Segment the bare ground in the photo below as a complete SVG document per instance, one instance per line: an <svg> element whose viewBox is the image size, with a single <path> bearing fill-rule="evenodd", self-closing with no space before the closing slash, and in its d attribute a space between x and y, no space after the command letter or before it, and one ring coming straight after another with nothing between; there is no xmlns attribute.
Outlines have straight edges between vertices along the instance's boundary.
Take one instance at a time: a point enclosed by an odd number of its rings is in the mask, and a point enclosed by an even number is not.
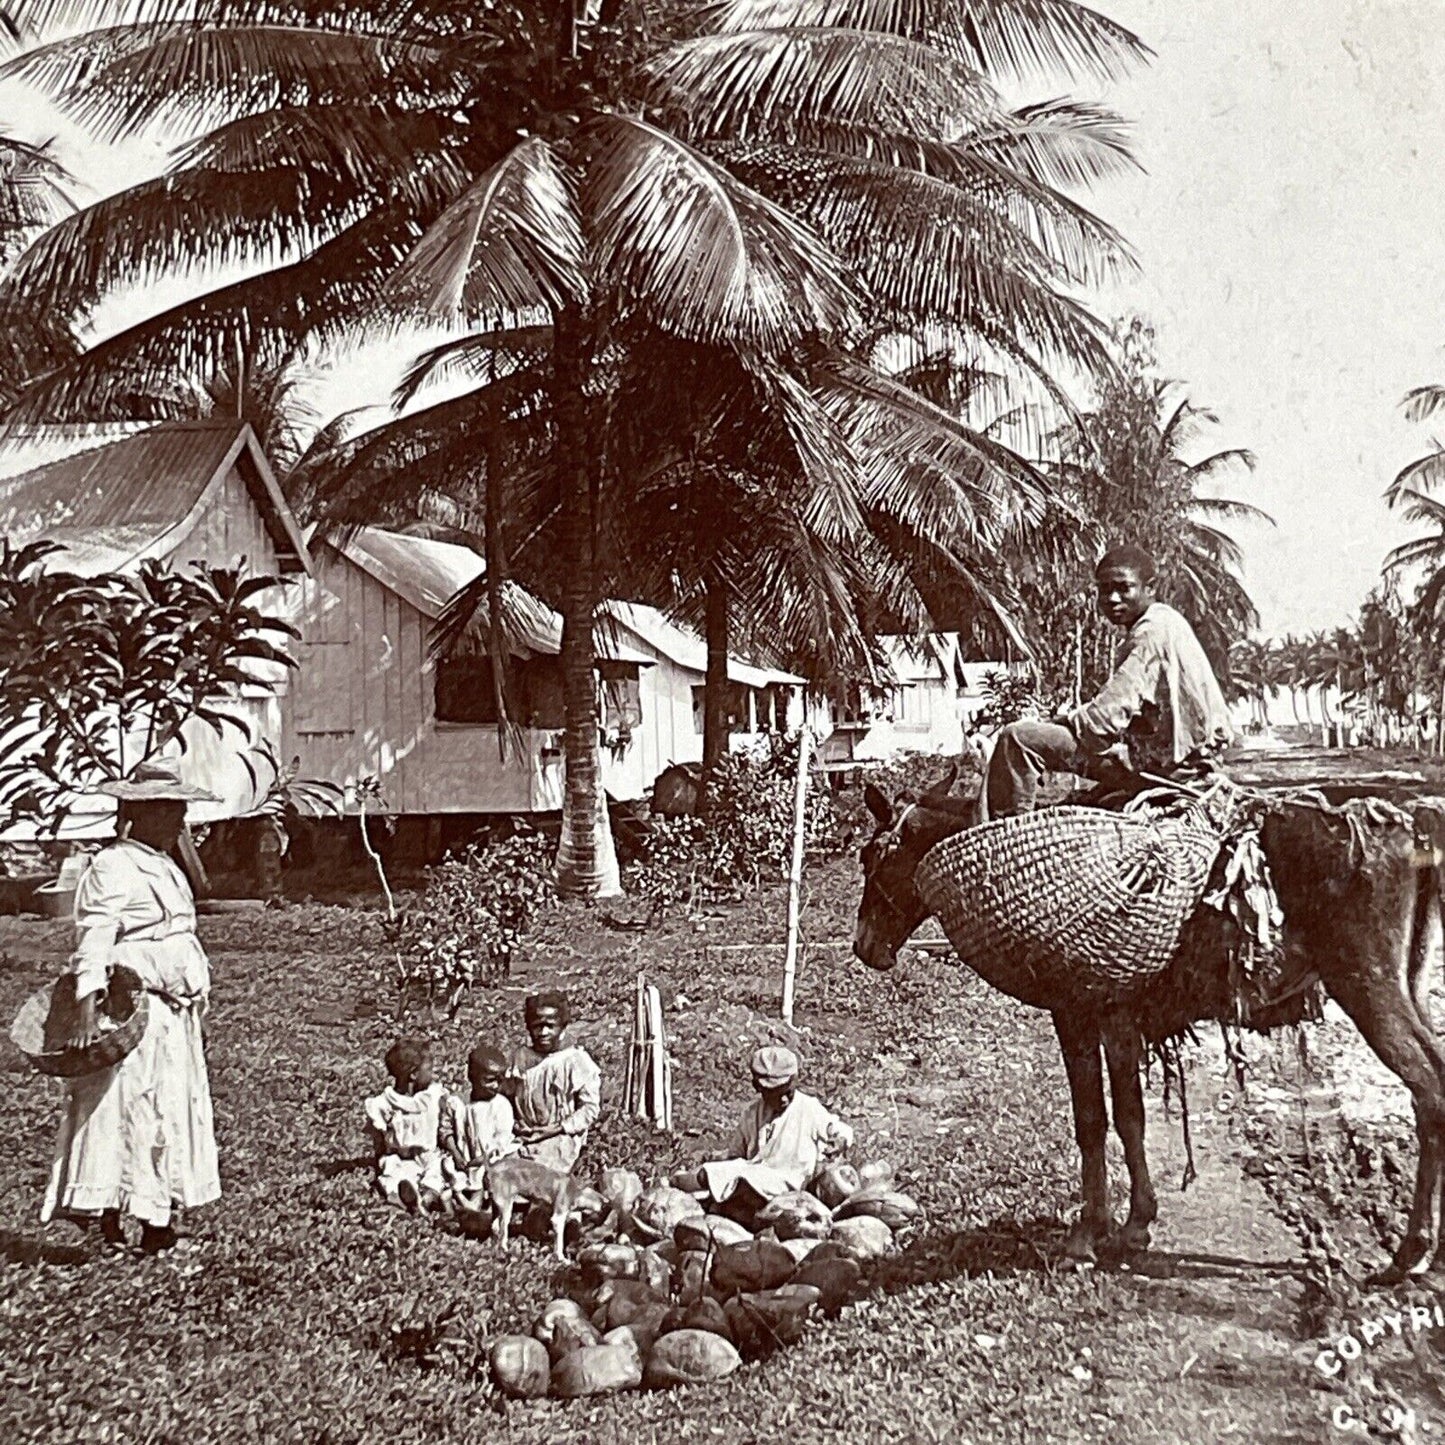
<svg viewBox="0 0 1445 1445"><path fill-rule="evenodd" d="M1077 1169L1063 1073L1047 1018L988 990L971 974L915 953L890 977L872 977L841 949L856 901L856 869L846 862L819 869L811 881L796 1037L776 1021L782 905L775 891L695 923L678 917L646 936L610 931L595 910L567 909L549 920L509 988L472 1002L458 1024L432 1027L452 1081L475 1035L519 1036L519 998L542 980L558 979L579 1001L578 1033L605 1069L605 1104L616 1105L632 986L639 968L664 987L677 1071L677 1130L668 1138L609 1113L582 1163L662 1169L714 1147L746 1099L745 1056L758 1040L789 1037L804 1054L808 1084L860 1125L862 1153L891 1158L928 1213L898 1256L877 1267L864 1296L793 1349L715 1386L578 1404L503 1405L470 1366L485 1336L524 1327L555 1286L544 1254L526 1243L509 1259L383 1208L367 1195L360 1099L383 1082L379 1059L395 1026L375 1009L387 971L371 914L316 906L202 921L217 980L208 1038L227 1198L187 1222L201 1248L159 1261L105 1258L68 1226L35 1223L60 1093L0 1044L0 1118L9 1148L0 1176L0 1441L535 1441L946 1441L1301 1442L1353 1438L1331 1420L1368 1423L1384 1439L1445 1432L1439 1330L1376 1340L1340 1379L1326 1379L1314 1360L1344 1330L1431 1292L1365 1296L1355 1283L1396 1239L1415 1159L1406 1099L1339 1017L1310 1031L1306 1068L1292 1034L1257 1043L1243 1091L1208 1034L1189 1060L1189 1119L1200 1179L1182 1194L1181 1121L1165 1114L1157 1071L1149 1087L1151 1151L1163 1210L1150 1255L1077 1274L1056 1267L1063 1225L1077 1206ZM0 919L0 1015L51 976L68 946L66 926ZM1290 781L1415 772L1403 785L1433 786L1438 765L1370 757L1293 754L1255 764ZM413 1304L422 1318L456 1303L469 1347L433 1369L396 1348L390 1328Z"/></svg>

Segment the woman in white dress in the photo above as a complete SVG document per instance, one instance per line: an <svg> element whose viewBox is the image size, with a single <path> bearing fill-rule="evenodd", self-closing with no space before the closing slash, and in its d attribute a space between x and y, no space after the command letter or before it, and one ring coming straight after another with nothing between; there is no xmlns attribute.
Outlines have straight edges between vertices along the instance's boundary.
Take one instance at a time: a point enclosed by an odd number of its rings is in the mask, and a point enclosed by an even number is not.
<svg viewBox="0 0 1445 1445"><path fill-rule="evenodd" d="M114 965L132 969L145 985L149 1019L142 1041L115 1067L71 1080L41 1220L60 1214L87 1224L98 1217L107 1244L124 1244L123 1212L141 1221L141 1250L156 1254L177 1242L171 1212L215 1202L221 1192L201 1023L210 986L209 962L196 934L195 898L184 874L169 856L184 826L187 802L216 799L180 781L177 764L155 759L138 766L127 779L102 785L99 791L118 799L117 840L96 854L77 888L74 912L78 940L73 959L78 1016L69 1044L82 1048L98 1038L97 1011Z"/></svg>

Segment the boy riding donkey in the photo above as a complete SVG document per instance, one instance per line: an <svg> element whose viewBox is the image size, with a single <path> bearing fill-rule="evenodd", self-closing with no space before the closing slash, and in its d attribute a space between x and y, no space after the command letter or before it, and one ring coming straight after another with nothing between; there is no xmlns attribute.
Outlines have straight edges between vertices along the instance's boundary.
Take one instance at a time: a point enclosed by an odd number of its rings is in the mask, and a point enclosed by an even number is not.
<svg viewBox="0 0 1445 1445"><path fill-rule="evenodd" d="M1209 769L1234 737L1228 709L1207 656L1185 617L1156 597L1157 574L1153 558L1141 548L1127 544L1108 551L1095 567L1099 610L1108 621L1126 630L1123 654L1112 676L1090 702L1045 721L1025 719L1003 728L991 758L983 795L988 818L1003 818L1032 811L1040 779L1049 771L1068 771L1099 782L1139 789L1142 773L1158 778L1181 777Z"/></svg>

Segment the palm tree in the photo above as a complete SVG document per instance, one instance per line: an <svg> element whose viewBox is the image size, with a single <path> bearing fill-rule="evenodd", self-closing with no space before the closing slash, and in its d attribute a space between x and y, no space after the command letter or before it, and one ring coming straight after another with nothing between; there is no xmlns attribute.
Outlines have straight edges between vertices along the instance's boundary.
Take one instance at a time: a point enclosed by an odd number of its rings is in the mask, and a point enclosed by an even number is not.
<svg viewBox="0 0 1445 1445"><path fill-rule="evenodd" d="M800 433L818 422L807 373L784 363L805 346L846 344L868 315L895 326L931 325L1047 378L1058 365L1104 365L1099 329L1068 293L1123 253L1116 235L1059 189L1116 171L1128 158L1118 124L1104 111L1062 102L1008 111L986 76L1039 70L1104 77L1145 52L1131 34L1071 0L991 0L987 6L946 0L726 0L708 8L623 1L528 0L503 10L433 1L327 0L288 10L268 0L198 0L179 13L172 0L138 0L120 24L38 46L0 70L44 85L104 139L163 123L192 135L165 178L114 196L55 226L22 254L5 286L48 289L61 309L81 315L109 290L189 262L246 258L287 264L132 328L86 357L90 372L140 352L173 366L177 343L214 371L242 331L310 340L354 323L363 308L406 297L474 316L505 351L518 329L547 333L538 361L549 434L545 462L567 574L561 598L568 773L559 884L585 893L603 885L592 630L600 578L595 546L610 480L600 379L621 332L644 327L743 356ZM504 416L484 387L455 418L475 440L478 418ZM76 11L74 0L39 0L30 21L36 33ZM51 400L66 391L65 375L43 382Z"/></svg>
<svg viewBox="0 0 1445 1445"><path fill-rule="evenodd" d="M0 278L34 239L76 208L67 188L73 180L55 156L52 142L33 144L0 131ZM24 295L4 287L0 279L0 402L11 400L28 376L73 357L76 349L71 331L50 308L44 292ZM18 31L5 26L0 15L0 33L8 29L18 37Z"/></svg>
<svg viewBox="0 0 1445 1445"><path fill-rule="evenodd" d="M1214 415L1185 399L1173 399L1174 386L1153 377L1152 333L1137 319L1117 336L1121 368L1102 385L1096 409L1069 424L1060 442L1061 460L1051 469L1058 478L1061 495L1105 543L1128 540L1149 549L1159 564L1161 596L1187 616L1221 676L1227 676L1231 646L1258 625L1258 615L1240 579L1241 553L1223 524L1234 519L1270 520L1261 510L1243 502L1201 494L1201 488L1229 472L1252 470L1255 458L1242 448L1217 451L1195 462L1185 459ZM1029 594L1037 616L1046 619L1058 637L1076 631L1089 683L1098 683L1111 664L1108 633L1080 599L1088 590L1090 557L1072 578L1042 577Z"/></svg>

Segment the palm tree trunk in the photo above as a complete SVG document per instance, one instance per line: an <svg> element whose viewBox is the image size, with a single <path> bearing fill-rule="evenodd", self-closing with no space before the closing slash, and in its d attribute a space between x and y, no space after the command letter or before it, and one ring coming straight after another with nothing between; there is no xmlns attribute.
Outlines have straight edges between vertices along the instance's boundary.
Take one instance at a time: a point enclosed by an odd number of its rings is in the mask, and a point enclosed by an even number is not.
<svg viewBox="0 0 1445 1445"><path fill-rule="evenodd" d="M593 632L596 606L595 521L584 386L588 349L581 314L569 308L556 316L554 333L554 395L561 496L561 541L567 564L562 603L563 624L560 651L565 713L565 785L557 869L557 890L564 896L611 897L621 892L618 866L601 784L598 740L599 728Z"/></svg>
<svg viewBox="0 0 1445 1445"><path fill-rule="evenodd" d="M730 646L730 623L727 590L721 579L715 577L709 580L706 598L706 663L704 703L702 812L706 812L711 800L714 779L729 750L728 699L728 662Z"/></svg>

